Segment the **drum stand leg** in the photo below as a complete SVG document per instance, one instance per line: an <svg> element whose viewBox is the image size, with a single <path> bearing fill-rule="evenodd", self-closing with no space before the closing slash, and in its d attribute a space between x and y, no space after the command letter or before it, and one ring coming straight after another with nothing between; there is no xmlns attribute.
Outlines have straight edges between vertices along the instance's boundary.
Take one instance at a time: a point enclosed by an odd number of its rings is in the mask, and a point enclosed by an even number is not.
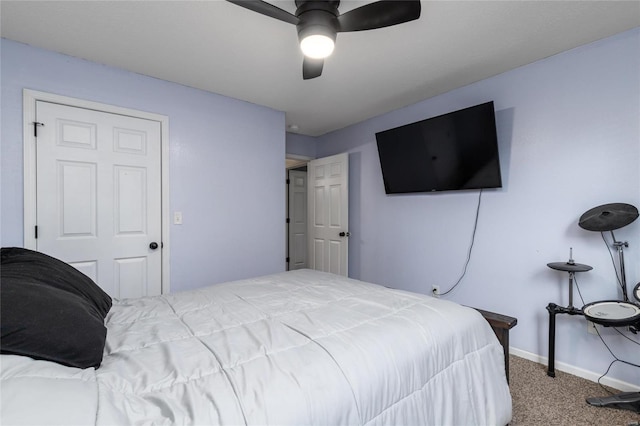
<svg viewBox="0 0 640 426"><path fill-rule="evenodd" d="M559 306L553 303L549 303L546 309L549 313L549 347L548 366L547 375L551 377L555 377L555 344L556 314L583 315L582 309L577 309L572 306L564 307Z"/></svg>
<svg viewBox="0 0 640 426"><path fill-rule="evenodd" d="M551 377L555 377L555 327L556 311L557 305L553 303L549 303L547 307L549 314L549 345L548 350L549 350L547 375Z"/></svg>

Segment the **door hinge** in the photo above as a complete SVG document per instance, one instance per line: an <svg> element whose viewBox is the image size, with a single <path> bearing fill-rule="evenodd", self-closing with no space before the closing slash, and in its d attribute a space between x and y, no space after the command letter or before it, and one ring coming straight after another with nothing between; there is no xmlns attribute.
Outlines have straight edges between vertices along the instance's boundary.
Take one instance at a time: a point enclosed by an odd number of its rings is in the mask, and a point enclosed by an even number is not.
<svg viewBox="0 0 640 426"><path fill-rule="evenodd" d="M286 259L287 264L288 263L290 262L290 258L288 256Z"/></svg>
<svg viewBox="0 0 640 426"><path fill-rule="evenodd" d="M38 137L37 130L39 126L44 126L44 123L40 122L34 122L32 123L34 126L34 137Z"/></svg>
<svg viewBox="0 0 640 426"><path fill-rule="evenodd" d="M38 227L37 225L34 227L34 231L35 239L39 238L38 237Z"/></svg>
<svg viewBox="0 0 640 426"><path fill-rule="evenodd" d="M286 218L286 223L289 224L290 222L290 218Z"/></svg>
<svg viewBox="0 0 640 426"><path fill-rule="evenodd" d="M290 184L290 180L288 177L286 180L286 184L289 185Z"/></svg>

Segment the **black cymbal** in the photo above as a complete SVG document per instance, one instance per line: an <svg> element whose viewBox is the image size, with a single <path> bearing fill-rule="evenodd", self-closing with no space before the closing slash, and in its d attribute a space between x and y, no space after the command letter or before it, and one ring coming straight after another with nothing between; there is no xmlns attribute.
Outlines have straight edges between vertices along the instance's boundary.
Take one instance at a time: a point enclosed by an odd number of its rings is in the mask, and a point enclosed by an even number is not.
<svg viewBox="0 0 640 426"><path fill-rule="evenodd" d="M579 226L585 230L596 231L611 231L625 226L631 223L638 218L639 214L637 208L630 204L618 203L612 203L603 205L590 209L581 216L579 220Z"/></svg>
<svg viewBox="0 0 640 426"><path fill-rule="evenodd" d="M560 262L553 263L548 263L547 266L553 269L562 271L571 272L584 272L593 269L591 266L583 264L576 263Z"/></svg>

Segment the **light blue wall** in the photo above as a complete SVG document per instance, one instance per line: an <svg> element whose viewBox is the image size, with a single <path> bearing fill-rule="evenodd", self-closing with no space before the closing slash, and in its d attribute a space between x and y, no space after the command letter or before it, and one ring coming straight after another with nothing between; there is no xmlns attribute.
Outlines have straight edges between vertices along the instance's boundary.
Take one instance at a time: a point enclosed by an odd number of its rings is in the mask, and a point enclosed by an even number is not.
<svg viewBox="0 0 640 426"><path fill-rule="evenodd" d="M219 282L285 270L285 251L284 230L285 204L283 185L285 177L285 126L284 113L260 106L36 48L3 39L1 46L2 109L1 114L1 242L3 246L21 246L23 242L22 91L26 88L162 114L169 117L170 141L170 210L183 212L184 225L171 225L171 285L174 292Z"/></svg>
<svg viewBox="0 0 640 426"><path fill-rule="evenodd" d="M495 102L504 188L484 191L474 250L466 277L447 299L518 317L518 325L512 330L511 346L547 357L548 315L545 308L548 303L568 304L568 273L550 270L546 263L568 260L570 246L577 262L592 265L594 270L576 276L586 302L620 298L610 258L600 234L583 230L576 225L581 214L592 207L611 202L624 202L640 206L640 29L634 30L546 59L318 138L317 157L350 151L350 276L417 292L429 293L434 283L443 291L451 287L461 274L469 246L478 196L476 191L432 194L387 196L384 191L375 138L376 132L491 100ZM597 337L588 333L583 317L558 316L556 359L593 372L604 373L612 358ZM616 232L616 237L631 244L625 252L629 288L640 280L640 220ZM608 328L603 335L617 356L638 364L638 347ZM616 363L609 376L640 385L640 369ZM583 306L576 291L574 305Z"/></svg>
<svg viewBox="0 0 640 426"><path fill-rule="evenodd" d="M290 133L286 133L286 154L292 154L312 158L316 158L316 138L308 136L298 134Z"/></svg>

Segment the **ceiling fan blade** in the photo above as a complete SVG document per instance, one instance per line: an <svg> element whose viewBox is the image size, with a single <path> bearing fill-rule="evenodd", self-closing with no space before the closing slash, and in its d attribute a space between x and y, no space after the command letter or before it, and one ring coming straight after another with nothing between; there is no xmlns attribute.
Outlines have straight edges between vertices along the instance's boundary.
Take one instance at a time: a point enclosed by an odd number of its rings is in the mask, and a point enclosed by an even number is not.
<svg viewBox="0 0 640 426"><path fill-rule="evenodd" d="M366 30L380 28L399 24L411 21L420 18L421 5L419 0L382 0L356 8L338 16L339 27L338 32L346 32Z"/></svg>
<svg viewBox="0 0 640 426"><path fill-rule="evenodd" d="M304 57L303 66L303 79L306 80L315 78L320 76L322 72L324 61L324 59L316 59Z"/></svg>
<svg viewBox="0 0 640 426"><path fill-rule="evenodd" d="M296 16L267 2L260 0L226 0L229 2L264 15L273 18L296 25L298 24L299 20Z"/></svg>

